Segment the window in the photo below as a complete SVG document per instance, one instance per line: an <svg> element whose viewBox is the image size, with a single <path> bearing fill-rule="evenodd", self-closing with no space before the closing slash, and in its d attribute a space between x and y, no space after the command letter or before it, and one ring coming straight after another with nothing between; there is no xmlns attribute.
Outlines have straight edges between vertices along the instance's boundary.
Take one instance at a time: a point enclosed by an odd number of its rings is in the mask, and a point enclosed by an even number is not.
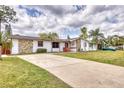
<svg viewBox="0 0 124 93"><path fill-rule="evenodd" d="M59 42L52 42L52 48L59 48Z"/></svg>
<svg viewBox="0 0 124 93"><path fill-rule="evenodd" d="M38 47L42 47L43 45L43 41L38 41Z"/></svg>
<svg viewBox="0 0 124 93"><path fill-rule="evenodd" d="M87 43L85 41L84 43L84 47L87 47Z"/></svg>
<svg viewBox="0 0 124 93"><path fill-rule="evenodd" d="M92 45L90 42L89 47L93 48L93 43Z"/></svg>
<svg viewBox="0 0 124 93"><path fill-rule="evenodd" d="M75 45L75 41L72 41L71 44L73 47Z"/></svg>
<svg viewBox="0 0 124 93"><path fill-rule="evenodd" d="M68 44L69 43L65 42L65 48L68 48Z"/></svg>

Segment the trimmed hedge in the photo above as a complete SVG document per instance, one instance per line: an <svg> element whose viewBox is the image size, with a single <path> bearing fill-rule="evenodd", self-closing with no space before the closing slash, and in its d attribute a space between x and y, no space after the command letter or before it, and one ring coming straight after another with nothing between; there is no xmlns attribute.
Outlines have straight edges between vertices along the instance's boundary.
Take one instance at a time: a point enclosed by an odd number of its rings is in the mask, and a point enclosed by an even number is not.
<svg viewBox="0 0 124 93"><path fill-rule="evenodd" d="M37 53L46 53L47 51L47 49L43 48L38 48L37 51Z"/></svg>

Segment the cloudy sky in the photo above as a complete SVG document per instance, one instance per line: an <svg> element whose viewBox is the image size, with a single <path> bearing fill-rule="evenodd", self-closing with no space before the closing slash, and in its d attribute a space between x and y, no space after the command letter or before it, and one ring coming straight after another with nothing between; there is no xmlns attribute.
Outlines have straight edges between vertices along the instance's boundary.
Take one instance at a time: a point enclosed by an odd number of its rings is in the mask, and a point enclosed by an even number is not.
<svg viewBox="0 0 124 93"><path fill-rule="evenodd" d="M92 6L78 6L74 5L72 6L54 6L56 5L48 6L36 6L38 5L32 6L23 6L21 5L17 6L10 6L14 8L17 13L17 16L19 21L14 24L12 24L13 34L18 34L32 36L36 36L40 33L44 32L48 33L49 32L57 32L61 39L62 38L66 38L68 34L71 37L77 37L80 33L80 28L85 26L86 27L88 28L88 31L99 27L101 31L102 32L106 35L114 35L112 34L124 35L124 6L100 6L102 5Z"/></svg>

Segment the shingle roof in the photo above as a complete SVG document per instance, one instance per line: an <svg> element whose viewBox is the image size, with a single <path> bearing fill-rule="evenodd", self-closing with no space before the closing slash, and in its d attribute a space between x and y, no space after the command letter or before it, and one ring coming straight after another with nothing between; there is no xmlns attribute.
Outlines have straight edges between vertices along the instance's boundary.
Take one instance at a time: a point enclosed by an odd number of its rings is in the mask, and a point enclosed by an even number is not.
<svg viewBox="0 0 124 93"><path fill-rule="evenodd" d="M40 37L35 37L27 36L15 35L11 35L11 38L14 39L20 39L33 40L40 40Z"/></svg>
<svg viewBox="0 0 124 93"><path fill-rule="evenodd" d="M11 35L12 40L13 39L26 40L42 40L42 39L39 38L41 37L37 37L27 36L15 35ZM52 41L56 42L66 42L68 40L66 39L59 39L55 40ZM45 41L51 41L49 40L44 40Z"/></svg>

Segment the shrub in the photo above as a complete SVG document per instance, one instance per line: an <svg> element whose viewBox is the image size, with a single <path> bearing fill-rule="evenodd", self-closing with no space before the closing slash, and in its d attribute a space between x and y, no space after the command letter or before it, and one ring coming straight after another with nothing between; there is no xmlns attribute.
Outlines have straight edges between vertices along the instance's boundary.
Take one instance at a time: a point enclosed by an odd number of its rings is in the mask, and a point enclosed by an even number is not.
<svg viewBox="0 0 124 93"><path fill-rule="evenodd" d="M81 49L80 48L80 52L83 52L85 50Z"/></svg>
<svg viewBox="0 0 124 93"><path fill-rule="evenodd" d="M46 53L47 51L47 49L43 48L38 48L37 51L37 53Z"/></svg>

